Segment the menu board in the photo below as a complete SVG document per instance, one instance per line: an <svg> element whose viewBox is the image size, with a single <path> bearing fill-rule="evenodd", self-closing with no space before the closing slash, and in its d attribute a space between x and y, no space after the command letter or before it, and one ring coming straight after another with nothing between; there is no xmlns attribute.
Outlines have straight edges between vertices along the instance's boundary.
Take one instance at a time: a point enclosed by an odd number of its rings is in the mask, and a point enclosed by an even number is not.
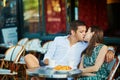
<svg viewBox="0 0 120 80"><path fill-rule="evenodd" d="M11 28L3 28L2 31L3 39L5 44L16 44L18 42L17 31L17 27L11 27L13 28L9 27Z"/></svg>

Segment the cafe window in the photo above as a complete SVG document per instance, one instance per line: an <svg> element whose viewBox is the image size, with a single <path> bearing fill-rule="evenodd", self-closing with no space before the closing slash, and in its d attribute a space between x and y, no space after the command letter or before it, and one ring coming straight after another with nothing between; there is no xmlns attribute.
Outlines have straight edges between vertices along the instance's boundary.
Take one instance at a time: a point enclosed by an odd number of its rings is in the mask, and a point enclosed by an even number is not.
<svg viewBox="0 0 120 80"><path fill-rule="evenodd" d="M49 35L58 35L58 34L62 35L66 34L69 30L69 23L74 20L75 19L74 8L73 2L77 0L0 0L0 28L5 27L17 27L18 37L19 39L24 37L33 38L40 38L46 36L49 38ZM7 10L6 14L9 13L8 16L10 18L7 18L6 21L2 14L3 8L7 6L6 1L9 1L10 5L9 3L10 10ZM74 16L74 19L73 18Z"/></svg>
<svg viewBox="0 0 120 80"><path fill-rule="evenodd" d="M23 2L24 8L23 6L24 10L23 8L24 12L23 10L24 20L24 25L23 30L26 30L23 32L28 33L36 33L40 32L41 28L41 25L42 21L41 23L42 9L42 0L37 1L39 0L23 0Z"/></svg>
<svg viewBox="0 0 120 80"><path fill-rule="evenodd" d="M22 31L24 31L24 34L22 35L27 36L31 36L31 38L33 34L35 36L33 36L34 38L37 34L38 35L37 37L39 37L43 35L53 34L57 34L61 33L65 34L66 32L66 0L23 0L23 6L24 4L23 8L24 22L24 26Z"/></svg>
<svg viewBox="0 0 120 80"><path fill-rule="evenodd" d="M10 43L8 42L16 43L17 41L17 26L18 28L17 23L17 15L16 17L17 13L16 8L17 8L16 4L16 0L0 0L0 37L1 35L0 39L0 43ZM14 40L15 37L15 42Z"/></svg>
<svg viewBox="0 0 120 80"><path fill-rule="evenodd" d="M17 21L16 16L16 0L0 0L0 28L7 27L12 27L16 26L16 21L17 23L16 19Z"/></svg>
<svg viewBox="0 0 120 80"><path fill-rule="evenodd" d="M25 37L27 36L27 37L33 38L33 37L37 37L40 38L44 36L45 37L45 36L49 36L49 35L57 35L57 34L64 35L65 34L66 35L69 30L69 24L72 20L71 18L73 15L72 13L75 13L75 10L76 10L76 12L77 12L77 9L75 9L75 6L73 6L74 7L74 12L73 11L71 11L72 9L71 9L71 4L73 3L71 2L72 0L23 0L23 15L24 15L24 26L22 31L23 31L23 35ZM74 19L75 19L75 14L74 14ZM76 14L77 14L77 13Z"/></svg>

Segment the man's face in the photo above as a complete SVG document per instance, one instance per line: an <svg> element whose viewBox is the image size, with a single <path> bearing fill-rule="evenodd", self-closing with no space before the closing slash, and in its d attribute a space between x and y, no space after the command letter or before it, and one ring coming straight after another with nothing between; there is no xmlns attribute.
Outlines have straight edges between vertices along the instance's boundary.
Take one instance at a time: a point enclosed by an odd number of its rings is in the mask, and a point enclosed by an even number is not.
<svg viewBox="0 0 120 80"><path fill-rule="evenodd" d="M83 41L84 39L84 38L86 31L86 26L78 26L78 28L76 32L75 31L75 36L78 41Z"/></svg>
<svg viewBox="0 0 120 80"><path fill-rule="evenodd" d="M84 38L84 42L85 41L89 42L94 34L94 32L91 32L91 28L89 26L89 29L88 29Z"/></svg>

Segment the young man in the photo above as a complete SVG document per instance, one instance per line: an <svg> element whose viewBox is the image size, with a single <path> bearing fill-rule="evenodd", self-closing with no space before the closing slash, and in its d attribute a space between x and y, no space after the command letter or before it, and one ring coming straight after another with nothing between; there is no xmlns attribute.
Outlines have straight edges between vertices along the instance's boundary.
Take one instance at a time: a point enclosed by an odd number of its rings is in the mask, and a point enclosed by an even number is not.
<svg viewBox="0 0 120 80"><path fill-rule="evenodd" d="M78 65L80 61L80 57L83 50L87 47L87 43L86 43L83 41L84 39L85 34L86 30L86 26L84 22L82 21L76 20L78 21L73 21L70 26L70 34L66 36L60 36L55 38L51 46L48 50L44 57L43 62L42 64L40 62L40 65L38 64L39 62L30 54L26 55L25 60L26 64L28 68L38 67L41 66L43 64L45 65L49 65L51 63L48 63L52 61L50 60L54 60L55 64L54 66L61 65L65 65L70 66L74 69L77 68Z"/></svg>

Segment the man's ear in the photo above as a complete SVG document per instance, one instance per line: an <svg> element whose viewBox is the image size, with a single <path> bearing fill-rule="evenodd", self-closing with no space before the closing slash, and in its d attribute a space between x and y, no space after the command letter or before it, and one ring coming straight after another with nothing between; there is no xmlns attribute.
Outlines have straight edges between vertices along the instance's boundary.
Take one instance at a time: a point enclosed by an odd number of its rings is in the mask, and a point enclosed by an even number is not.
<svg viewBox="0 0 120 80"><path fill-rule="evenodd" d="M75 31L73 30L71 30L71 35L74 35L75 33Z"/></svg>

